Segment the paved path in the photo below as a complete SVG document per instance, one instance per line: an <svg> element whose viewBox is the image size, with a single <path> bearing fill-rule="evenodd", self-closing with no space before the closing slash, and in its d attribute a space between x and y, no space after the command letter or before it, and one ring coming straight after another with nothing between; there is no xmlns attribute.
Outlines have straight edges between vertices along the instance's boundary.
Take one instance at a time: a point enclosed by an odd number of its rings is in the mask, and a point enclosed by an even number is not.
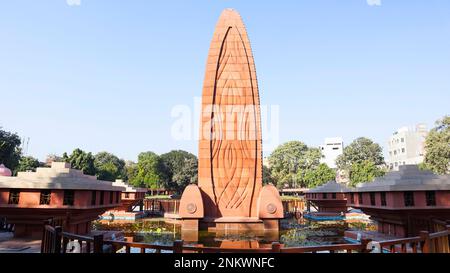
<svg viewBox="0 0 450 273"><path fill-rule="evenodd" d="M0 232L0 253L40 253L40 249L41 241L33 239L18 239L13 237L13 233L9 232Z"/></svg>

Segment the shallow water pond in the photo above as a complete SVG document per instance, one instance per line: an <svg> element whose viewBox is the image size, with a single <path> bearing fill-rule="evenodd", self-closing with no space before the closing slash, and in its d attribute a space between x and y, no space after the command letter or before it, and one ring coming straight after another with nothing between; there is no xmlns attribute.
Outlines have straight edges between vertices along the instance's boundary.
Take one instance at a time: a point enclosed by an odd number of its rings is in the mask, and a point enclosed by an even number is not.
<svg viewBox="0 0 450 273"><path fill-rule="evenodd" d="M276 241L282 243L287 247L306 246L349 243L344 237L344 232L349 229L358 230L366 230L371 228L370 224L361 223L357 224L349 224L343 221L323 222L308 221L308 220L285 219L281 221L281 229L278 234L262 235L249 232L236 234L218 234L205 231L199 231L196 241L186 242L189 244L197 245L197 244L209 247L255 248L264 247L270 247L271 243ZM137 220L133 222L107 221L98 221L94 223L94 230L111 230L123 232L128 241L139 242L163 245L172 245L174 241L182 239L181 228L179 223L166 220L162 218L150 218Z"/></svg>

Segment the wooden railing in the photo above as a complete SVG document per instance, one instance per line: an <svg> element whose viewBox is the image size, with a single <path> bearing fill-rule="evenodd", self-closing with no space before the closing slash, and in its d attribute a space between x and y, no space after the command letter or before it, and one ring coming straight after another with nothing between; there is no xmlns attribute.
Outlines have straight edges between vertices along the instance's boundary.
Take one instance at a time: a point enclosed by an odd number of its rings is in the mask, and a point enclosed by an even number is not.
<svg viewBox="0 0 450 273"><path fill-rule="evenodd" d="M41 243L41 253L60 253L61 251L61 240L62 228L60 227L54 227L50 225L44 225L43 235Z"/></svg>
<svg viewBox="0 0 450 273"><path fill-rule="evenodd" d="M144 210L149 212L152 214L158 214L163 216L165 214L178 214L179 210L179 206L180 200L174 199L144 199L143 204L144 202ZM296 216L302 213L305 209L305 201L300 199L301 200L283 200L282 203L284 211L287 216Z"/></svg>
<svg viewBox="0 0 450 273"><path fill-rule="evenodd" d="M379 249L381 252L398 253L450 253L449 237L450 235L450 225L447 225L445 230L433 233L430 234L428 231L424 231L420 232L420 236L402 239L395 240L383 241L379 243Z"/></svg>
<svg viewBox="0 0 450 273"><path fill-rule="evenodd" d="M174 242L172 246L166 246L143 243L137 243L122 241L104 240L102 235L90 237L63 232L61 227L53 227L49 225L45 225L41 248L41 253L115 253L119 252L132 253L134 249L141 253L147 253L147 251L155 253L160 253L164 251L175 253L337 253L339 252L352 253L356 252L361 253L376 252L393 253L450 253L449 245L450 225L447 226L447 230L429 234L431 233L425 231L421 232L420 236L396 240L392 240L379 242L373 242L368 239L364 239L360 242L355 244L345 244L314 246L294 247L285 247L281 244L277 242L273 243L271 248L225 248L196 246L184 245L184 242L180 240ZM379 250L373 249L374 245L378 245Z"/></svg>

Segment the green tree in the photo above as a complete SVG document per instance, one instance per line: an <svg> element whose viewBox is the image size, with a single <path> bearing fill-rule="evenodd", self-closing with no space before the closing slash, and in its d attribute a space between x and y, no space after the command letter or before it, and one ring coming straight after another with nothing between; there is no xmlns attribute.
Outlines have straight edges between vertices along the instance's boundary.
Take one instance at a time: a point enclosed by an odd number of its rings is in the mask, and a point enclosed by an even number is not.
<svg viewBox="0 0 450 273"><path fill-rule="evenodd" d="M271 184L276 184L276 183L272 177L271 173L271 169L264 165L263 164L262 175L262 181L263 185L267 185L273 183Z"/></svg>
<svg viewBox="0 0 450 273"><path fill-rule="evenodd" d="M130 181L132 185L150 188L154 189L164 187L164 188L169 187L170 179L167 175L168 171L166 166L160 156L152 152L145 152L138 155L138 162L136 166L135 174Z"/></svg>
<svg viewBox="0 0 450 273"><path fill-rule="evenodd" d="M137 163L136 163L132 161L126 161L125 164L125 169L128 183L129 182L134 181L135 177L136 177L138 172Z"/></svg>
<svg viewBox="0 0 450 273"><path fill-rule="evenodd" d="M350 186L355 186L359 183L362 183L371 182L377 177L383 176L386 172L383 170L373 162L369 160L352 164L350 171Z"/></svg>
<svg viewBox="0 0 450 273"><path fill-rule="evenodd" d="M185 162L190 159L196 159L198 158L194 155L186 151L180 150L174 150L167 153L161 155L161 158L164 162L170 169L172 171L175 173L179 172L182 169Z"/></svg>
<svg viewBox="0 0 450 273"><path fill-rule="evenodd" d="M18 165L19 165L19 161L21 156L21 148L20 150L21 141L18 135L14 133L6 132L8 131L1 130L0 126L0 164L3 164L14 172Z"/></svg>
<svg viewBox="0 0 450 273"><path fill-rule="evenodd" d="M94 164L96 171L97 179L109 181L114 181L118 179L126 180L127 176L125 165L125 161L110 153L106 152L101 152L96 154L94 158Z"/></svg>
<svg viewBox="0 0 450 273"><path fill-rule="evenodd" d="M384 175L385 172L383 171L382 166L384 163L384 159L381 146L368 138L360 137L352 142L351 144L344 148L343 154L338 157L336 163L339 169L348 171L350 174L350 185L353 186L359 183L368 182L372 181L376 177Z"/></svg>
<svg viewBox="0 0 450 273"><path fill-rule="evenodd" d="M176 185L178 191L181 192L190 184L197 184L198 182L198 162L197 158L190 158L183 162L183 164L182 169L173 175L172 180Z"/></svg>
<svg viewBox="0 0 450 273"><path fill-rule="evenodd" d="M198 161L196 156L188 152L181 150L173 150L168 153L161 155L161 158L167 168L166 169L167 171L166 176L170 178L170 188L175 189L179 191L183 191L185 187L191 183L197 183L198 167ZM190 179L185 175L191 175Z"/></svg>
<svg viewBox="0 0 450 273"><path fill-rule="evenodd" d="M311 148L299 141L292 141L281 145L275 149L273 153L269 157L269 161L271 168L272 178L277 181L277 185L280 189L286 185L290 187L305 187L306 183L305 176L308 171L317 167L320 163L321 153L319 149L315 148Z"/></svg>
<svg viewBox="0 0 450 273"><path fill-rule="evenodd" d="M22 157L20 158L18 167L15 170L15 175L19 172L32 171L36 171L36 168L44 165L37 160L37 159L30 156L25 156L27 157Z"/></svg>
<svg viewBox="0 0 450 273"><path fill-rule="evenodd" d="M450 174L450 116L446 116L441 120L436 121L436 127L431 130L426 139L425 150L425 158L424 163L426 168L431 170L436 173L441 174Z"/></svg>
<svg viewBox="0 0 450 273"><path fill-rule="evenodd" d="M352 142L351 144L344 148L343 154L337 158L336 163L339 169L349 170L354 163L362 163L365 161L371 161L377 166L384 165L384 158L382 153L382 149L380 145L367 138L361 137Z"/></svg>
<svg viewBox="0 0 450 273"><path fill-rule="evenodd" d="M336 171L331 168L329 168L326 164L322 163L316 168L312 169L308 169L305 175L305 180L307 188L314 188L318 186L322 185L330 181L334 181L336 177Z"/></svg>
<svg viewBox="0 0 450 273"><path fill-rule="evenodd" d="M66 152L63 154L63 158L65 162L70 163L72 168L77 169L83 171L84 174L89 175L96 175L96 171L94 163L94 157L91 152L87 153L82 150L77 148L73 151L71 155L69 157Z"/></svg>

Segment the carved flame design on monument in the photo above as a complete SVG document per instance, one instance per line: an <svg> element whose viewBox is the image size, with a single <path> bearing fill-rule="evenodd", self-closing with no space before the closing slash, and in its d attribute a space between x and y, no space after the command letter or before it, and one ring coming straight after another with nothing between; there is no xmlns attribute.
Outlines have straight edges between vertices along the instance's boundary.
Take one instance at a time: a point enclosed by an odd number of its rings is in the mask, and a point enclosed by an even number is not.
<svg viewBox="0 0 450 273"><path fill-rule="evenodd" d="M199 148L199 183L205 204L205 217L213 218L226 217L257 217L257 201L262 185L262 145L259 95L254 61L247 33L241 17L235 10L226 9L221 15L216 27L210 47L203 90Z"/></svg>

